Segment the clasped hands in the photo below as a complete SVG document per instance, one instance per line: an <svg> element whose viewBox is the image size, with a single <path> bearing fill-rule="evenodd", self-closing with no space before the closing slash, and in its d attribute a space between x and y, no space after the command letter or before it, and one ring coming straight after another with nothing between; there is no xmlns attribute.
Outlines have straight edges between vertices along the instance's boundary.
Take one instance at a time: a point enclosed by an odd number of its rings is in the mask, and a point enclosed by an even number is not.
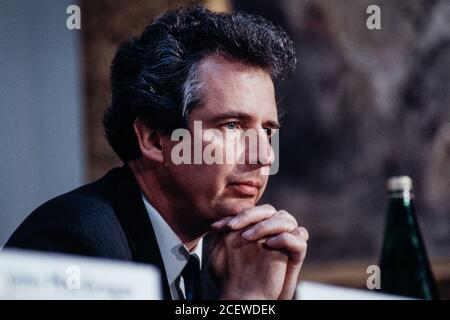
<svg viewBox="0 0 450 320"><path fill-rule="evenodd" d="M272 206L267 204L247 209L236 215L224 218L212 224L215 239L210 258L210 272L220 290L222 299L253 299L257 300L266 299L274 300L279 299L293 299L301 267L307 251L308 231L303 227L299 226L295 218L285 210L277 210Z"/></svg>

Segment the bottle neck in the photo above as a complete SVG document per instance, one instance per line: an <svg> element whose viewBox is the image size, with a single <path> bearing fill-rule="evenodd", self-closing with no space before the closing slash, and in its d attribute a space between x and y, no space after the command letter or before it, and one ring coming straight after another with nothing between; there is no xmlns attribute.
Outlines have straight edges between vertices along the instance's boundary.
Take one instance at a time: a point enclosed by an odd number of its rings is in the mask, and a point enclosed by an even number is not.
<svg viewBox="0 0 450 320"><path fill-rule="evenodd" d="M404 205L409 206L414 198L414 193L413 195L412 191L405 189L406 190L402 190L388 191L387 196L390 199L402 199L404 204Z"/></svg>
<svg viewBox="0 0 450 320"><path fill-rule="evenodd" d="M388 192L387 197L388 197L387 216L386 224L388 224L391 231L400 228L407 228L404 230L411 228L415 229L415 208L413 199L414 197L410 190L397 190L393 192Z"/></svg>

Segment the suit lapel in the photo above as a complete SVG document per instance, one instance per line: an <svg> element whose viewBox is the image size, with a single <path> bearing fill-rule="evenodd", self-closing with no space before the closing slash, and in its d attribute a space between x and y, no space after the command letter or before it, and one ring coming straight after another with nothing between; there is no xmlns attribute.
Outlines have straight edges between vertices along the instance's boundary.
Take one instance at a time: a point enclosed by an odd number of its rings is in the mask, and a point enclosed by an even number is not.
<svg viewBox="0 0 450 320"><path fill-rule="evenodd" d="M170 290L162 258L151 222L142 200L140 190L135 180L131 170L128 166L124 165L123 167L117 170L117 181L114 194L115 198L113 200L115 203L118 217L124 229L134 255L134 260L138 262L152 264L159 268L162 276L163 296L166 301L171 299Z"/></svg>

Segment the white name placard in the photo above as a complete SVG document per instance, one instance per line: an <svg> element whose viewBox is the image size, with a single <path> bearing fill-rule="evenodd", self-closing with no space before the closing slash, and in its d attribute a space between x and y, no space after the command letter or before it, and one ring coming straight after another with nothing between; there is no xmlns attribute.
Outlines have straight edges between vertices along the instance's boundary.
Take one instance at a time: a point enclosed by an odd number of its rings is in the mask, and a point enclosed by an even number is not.
<svg viewBox="0 0 450 320"><path fill-rule="evenodd" d="M50 254L24 250L8 250L0 251L0 299L53 299L57 300L98 299L124 299L151 300L162 299L160 272L157 268L149 265L130 263L106 259L97 259L68 255Z"/></svg>
<svg viewBox="0 0 450 320"><path fill-rule="evenodd" d="M301 281L297 287L296 296L298 300L405 300L410 298L398 296L380 293L373 291L349 288L336 286L314 282L308 281Z"/></svg>

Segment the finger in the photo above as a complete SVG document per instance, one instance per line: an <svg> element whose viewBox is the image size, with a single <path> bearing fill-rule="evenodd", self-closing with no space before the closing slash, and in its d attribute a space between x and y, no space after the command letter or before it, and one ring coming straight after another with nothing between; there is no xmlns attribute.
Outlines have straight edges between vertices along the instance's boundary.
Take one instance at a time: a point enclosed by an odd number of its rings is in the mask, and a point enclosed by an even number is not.
<svg viewBox="0 0 450 320"><path fill-rule="evenodd" d="M293 265L294 264L288 264L284 283L283 284L283 288L280 295L277 299L284 300L290 300L293 298L298 284L299 276L303 260L301 263Z"/></svg>
<svg viewBox="0 0 450 320"><path fill-rule="evenodd" d="M302 227L298 227L290 233L292 233L294 235L298 237L299 237L305 241L308 241L309 239L309 233L306 228Z"/></svg>
<svg viewBox="0 0 450 320"><path fill-rule="evenodd" d="M249 226L258 222L269 218L274 215L277 211L273 206L266 204L260 206L256 206L252 208L244 210L222 225L219 229L227 228L233 230L238 230Z"/></svg>
<svg viewBox="0 0 450 320"><path fill-rule="evenodd" d="M229 216L227 217L226 217L213 223L211 226L213 228L217 230L219 230L227 224L234 216Z"/></svg>
<svg viewBox="0 0 450 320"><path fill-rule="evenodd" d="M287 239L284 244L281 236L274 240L275 237L267 239L270 240L268 246L272 241L272 248L277 248L281 250L285 250L290 251L290 263L288 263L285 280L283 284L283 288L279 298L281 300L293 298L298 282L299 275L307 250L307 245L306 241L308 241L309 237L308 231L303 227L296 227L290 234L298 239L296 242L291 236L285 235L286 238L291 238L292 242Z"/></svg>
<svg viewBox="0 0 450 320"><path fill-rule="evenodd" d="M247 230L241 234L247 240L251 241L260 239L266 237L281 234L286 232L289 233L295 230L298 226L296 220L291 216L282 214L284 215L275 215L268 219L257 223Z"/></svg>
<svg viewBox="0 0 450 320"><path fill-rule="evenodd" d="M266 245L274 249L289 251L290 259L287 268L285 280L283 284L283 289L278 299L292 299L295 293L298 281L299 274L307 251L307 244L303 237L306 234L302 233L301 227L297 227L292 233L286 233L267 239Z"/></svg>
<svg viewBox="0 0 450 320"><path fill-rule="evenodd" d="M283 250L289 252L291 261L296 264L300 264L303 260L306 254L307 246L306 241L290 233L285 232L276 236L267 239L265 243L268 246L274 249Z"/></svg>

